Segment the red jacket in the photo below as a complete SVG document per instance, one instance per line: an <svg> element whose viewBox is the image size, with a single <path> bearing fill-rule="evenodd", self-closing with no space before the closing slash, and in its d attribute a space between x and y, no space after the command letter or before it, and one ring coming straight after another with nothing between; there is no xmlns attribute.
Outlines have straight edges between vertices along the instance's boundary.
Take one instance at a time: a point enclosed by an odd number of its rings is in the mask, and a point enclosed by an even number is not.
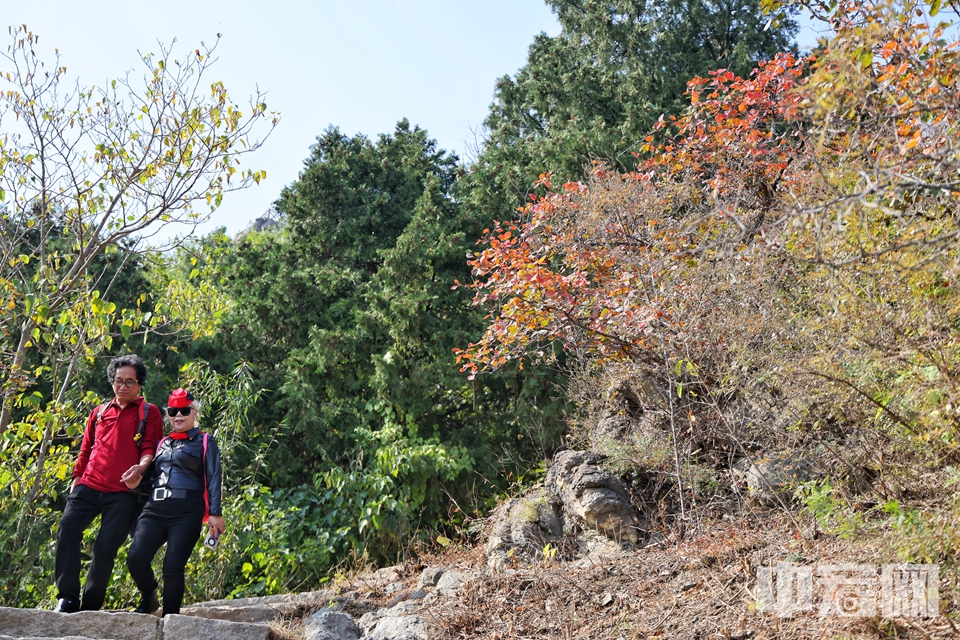
<svg viewBox="0 0 960 640"><path fill-rule="evenodd" d="M145 400L140 396L121 409L114 398L105 409L100 423L95 425L99 406L91 412L83 437L80 453L72 475L79 483L99 491L108 493L128 491L127 487L120 481L120 477L132 466L138 464L144 455L153 455L163 430L160 409L154 405L150 405L140 448L134 439L140 423L141 405Z"/></svg>

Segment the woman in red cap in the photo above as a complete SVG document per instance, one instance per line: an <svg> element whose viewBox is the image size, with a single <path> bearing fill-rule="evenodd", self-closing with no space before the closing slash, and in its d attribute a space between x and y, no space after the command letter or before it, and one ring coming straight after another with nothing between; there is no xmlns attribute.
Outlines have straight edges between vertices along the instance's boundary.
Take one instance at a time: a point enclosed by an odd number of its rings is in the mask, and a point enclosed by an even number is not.
<svg viewBox="0 0 960 640"><path fill-rule="evenodd" d="M152 613L158 609L158 583L151 567L152 560L161 546L167 544L163 565L163 615L180 613L185 584L184 573L185 566L201 534L207 500L209 504L209 531L215 537L219 537L225 529L221 506L221 490L222 476L218 449L215 439L208 434L202 434L196 425L199 405L192 394L182 389L177 389L169 396L166 410L167 420L173 431L158 444L153 464L155 475L154 487L140 517L127 557L128 568L141 593L141 601L135 612ZM138 479L127 486L134 489L139 483Z"/></svg>

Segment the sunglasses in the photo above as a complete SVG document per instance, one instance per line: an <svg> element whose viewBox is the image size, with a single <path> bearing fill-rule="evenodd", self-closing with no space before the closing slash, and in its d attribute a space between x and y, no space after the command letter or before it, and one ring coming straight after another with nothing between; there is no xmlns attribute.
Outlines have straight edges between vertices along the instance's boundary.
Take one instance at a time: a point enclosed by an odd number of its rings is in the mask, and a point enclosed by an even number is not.
<svg viewBox="0 0 960 640"><path fill-rule="evenodd" d="M179 414L185 416L190 415L194 407L186 406L188 407L167 407L166 412L168 416L173 417Z"/></svg>

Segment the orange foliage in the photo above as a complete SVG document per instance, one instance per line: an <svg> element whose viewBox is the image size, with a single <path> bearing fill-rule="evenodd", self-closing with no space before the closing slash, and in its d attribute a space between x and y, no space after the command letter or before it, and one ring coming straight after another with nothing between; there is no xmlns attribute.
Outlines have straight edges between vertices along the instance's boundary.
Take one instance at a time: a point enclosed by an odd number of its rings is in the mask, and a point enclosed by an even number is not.
<svg viewBox="0 0 960 640"><path fill-rule="evenodd" d="M834 11L836 34L815 61L782 54L760 66L748 80L722 70L689 83L690 106L682 118L662 118L640 148L636 170L620 176L599 164L586 182L553 187L546 173L538 184L544 191L521 209L517 220L497 223L480 242L486 247L473 259L475 303L490 308L489 326L480 341L456 352L459 363L471 376L523 357L551 357L551 342L598 367L625 359L648 376L692 367L699 384L712 385L741 376L784 378L786 370L824 380L819 390L809 385L793 394L807 397L838 384L872 407L868 412L960 452L960 269L960 91L960 55L945 26L919 22L910 6L848 4ZM667 398L679 383L668 375L660 379Z"/></svg>
<svg viewBox="0 0 960 640"><path fill-rule="evenodd" d="M488 247L469 262L477 275L475 304L492 305L496 310L481 341L457 352L458 361L473 375L482 368L496 369L508 360L528 354L542 358L548 342L559 340L569 349L607 359L647 357L653 348L681 331L685 321L674 304L667 304L661 290L678 266L701 257L704 242L737 233L750 241L737 200L761 200L764 207L802 145L803 129L795 124L799 96L792 91L807 62L786 53L761 66L749 81L722 70L689 83L693 106L683 118L659 122L658 130L674 132L657 143L651 134L641 150L651 156L627 176L615 176L598 165L592 178L597 181L621 181L627 188L627 201L593 201L587 185L570 182L520 208L521 219L496 225L481 242ZM685 208L697 208L697 202L710 202L707 215L676 215ZM707 189L686 189L691 183ZM539 182L549 187L549 177Z"/></svg>

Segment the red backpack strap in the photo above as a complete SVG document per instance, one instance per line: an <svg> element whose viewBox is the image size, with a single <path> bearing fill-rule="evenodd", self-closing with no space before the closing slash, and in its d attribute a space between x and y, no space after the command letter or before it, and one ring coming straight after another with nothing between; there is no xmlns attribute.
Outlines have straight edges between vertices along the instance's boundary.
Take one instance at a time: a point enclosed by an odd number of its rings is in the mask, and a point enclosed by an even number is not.
<svg viewBox="0 0 960 640"><path fill-rule="evenodd" d="M96 418L92 426L91 441L91 449L95 441L96 435L96 429L102 422L102 416L106 409L109 405L111 401L108 401L103 403L99 406L97 411Z"/></svg>
<svg viewBox="0 0 960 640"><path fill-rule="evenodd" d="M141 417L137 431L133 438L139 450L142 445L142 440L145 430L149 413L150 404L145 401L141 405ZM92 434L92 438L91 447L96 435L96 427L102 424L102 417L106 409L109 405L111 401L107 401L99 406L94 424L94 430Z"/></svg>
<svg viewBox="0 0 960 640"><path fill-rule="evenodd" d="M207 454L209 434L203 432L203 452L202 461L203 475L204 493L205 511L202 523L207 523L209 519L209 497L205 463Z"/></svg>

